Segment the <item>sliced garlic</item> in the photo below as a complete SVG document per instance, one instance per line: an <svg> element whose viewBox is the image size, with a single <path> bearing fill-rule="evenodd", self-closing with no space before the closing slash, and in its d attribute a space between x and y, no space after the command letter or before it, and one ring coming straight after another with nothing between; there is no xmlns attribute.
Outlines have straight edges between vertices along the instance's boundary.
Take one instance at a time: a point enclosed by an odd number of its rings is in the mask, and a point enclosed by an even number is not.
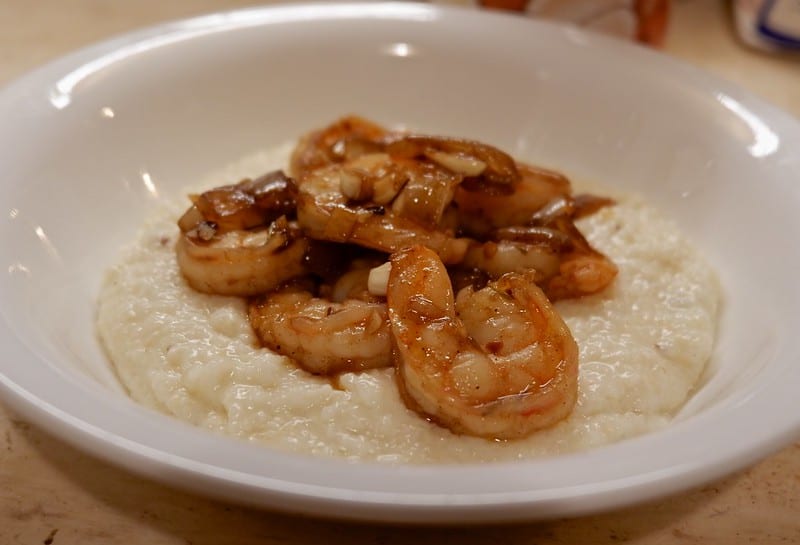
<svg viewBox="0 0 800 545"><path fill-rule="evenodd" d="M370 270L368 281L368 290L370 294L377 296L385 296L387 292L388 279L391 269L391 262L387 262Z"/></svg>
<svg viewBox="0 0 800 545"><path fill-rule="evenodd" d="M436 150L430 149L425 151L426 156L438 164L454 172L470 177L478 176L483 173L487 167L486 163L472 156L448 153Z"/></svg>
<svg viewBox="0 0 800 545"><path fill-rule="evenodd" d="M343 168L340 173L340 189L342 194L350 200L363 200L364 198L363 192L364 182L363 178L357 173Z"/></svg>

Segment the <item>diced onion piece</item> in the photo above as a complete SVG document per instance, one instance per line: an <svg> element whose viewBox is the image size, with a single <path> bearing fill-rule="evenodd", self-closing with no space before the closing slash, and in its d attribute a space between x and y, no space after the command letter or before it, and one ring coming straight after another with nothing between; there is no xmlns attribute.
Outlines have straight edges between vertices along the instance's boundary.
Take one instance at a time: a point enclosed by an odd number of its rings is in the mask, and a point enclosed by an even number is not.
<svg viewBox="0 0 800 545"><path fill-rule="evenodd" d="M384 205L389 203L396 197L407 181L407 178L403 176L393 175L390 173L374 181L373 194L373 201L378 204Z"/></svg>
<svg viewBox="0 0 800 545"><path fill-rule="evenodd" d="M340 189L342 194L350 200L361 200L365 197L362 193L363 180L361 176L356 173L342 168L340 175Z"/></svg>
<svg viewBox="0 0 800 545"><path fill-rule="evenodd" d="M469 177L475 177L481 175L488 166L485 162L471 156L458 154L448 153L436 150L426 150L425 155L432 160L442 166L456 173Z"/></svg>
<svg viewBox="0 0 800 545"><path fill-rule="evenodd" d="M377 296L385 296L387 292L387 288L388 280L391 269L391 262L387 262L370 270L368 281L368 290L370 294Z"/></svg>

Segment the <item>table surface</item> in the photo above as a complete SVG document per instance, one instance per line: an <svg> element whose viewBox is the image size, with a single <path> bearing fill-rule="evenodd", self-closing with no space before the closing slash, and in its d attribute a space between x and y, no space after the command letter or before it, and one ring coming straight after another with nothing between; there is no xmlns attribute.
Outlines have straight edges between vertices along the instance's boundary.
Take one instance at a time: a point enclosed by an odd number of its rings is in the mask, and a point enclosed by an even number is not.
<svg viewBox="0 0 800 545"><path fill-rule="evenodd" d="M121 544L314 543L334 538L339 543L399 544L413 542L422 545L458 542L465 545L488 542L548 545L563 543L635 543L639 544L706 543L800 543L800 443L796 443L747 470L701 488L656 502L595 516L520 525L471 528L422 528L351 524L306 519L238 507L181 492L138 477L93 458L40 431L0 405L0 544ZM61 54L112 35L160 21L253 4L247 0L136 0L0 0L0 85ZM772 56L747 50L736 41L727 4L721 0L675 0L665 50L670 54L731 80L800 117L800 56Z"/></svg>

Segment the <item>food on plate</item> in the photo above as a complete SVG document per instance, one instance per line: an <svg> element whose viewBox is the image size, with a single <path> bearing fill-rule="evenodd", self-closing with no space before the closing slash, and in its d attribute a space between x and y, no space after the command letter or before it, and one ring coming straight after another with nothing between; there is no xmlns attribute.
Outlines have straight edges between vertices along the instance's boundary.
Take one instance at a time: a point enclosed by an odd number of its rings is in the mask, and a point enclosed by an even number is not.
<svg viewBox="0 0 800 545"><path fill-rule="evenodd" d="M396 348L396 373L402 394L412 407L455 432L489 438L518 438L555 424L570 413L577 397L578 349L572 334L535 281L535 271L511 272L477 290L470 286L461 289L455 298L446 268L436 253L424 246L416 245L392 254L387 287L387 305Z"/></svg>
<svg viewBox="0 0 800 545"><path fill-rule="evenodd" d="M177 261L188 283L198 291L228 295L254 295L277 288L284 282L307 271L303 258L308 252L309 242L296 223L285 220L287 211L294 209L296 190L294 182L277 170L256 179L212 189L192 197L193 203L177 222L182 234L176 245Z"/></svg>
<svg viewBox="0 0 800 545"><path fill-rule="evenodd" d="M296 180L277 170L259 178L208 190L197 196L178 222L182 233L177 246L180 270L196 290L225 295L259 296L248 303L248 317L262 345L289 358L307 372L329 375L394 365L400 389L409 408L454 432L493 439L522 437L566 418L577 399L577 346L549 299L576 297L603 291L618 273L610 259L591 247L572 222L579 208L565 177L517 163L511 156L490 145L470 140L390 132L366 120L350 116L304 138L293 154ZM370 253L392 263L385 282L369 281L381 269L352 268L351 255ZM220 259L192 259L185 249L206 246L214 250L236 233L236 259L222 255ZM310 245L340 243L339 258L312 272ZM479 272L455 294L446 264L452 268ZM613 204L613 200L587 196L584 215ZM473 226L482 218L494 227L479 233ZM329 291L323 287L343 269L349 268ZM367 289L335 289L336 284L365 284ZM507 215L486 204L504 200ZM204 265L216 280L200 279ZM264 242L245 243L252 236L260 235Z"/></svg>
<svg viewBox="0 0 800 545"><path fill-rule="evenodd" d="M358 298L348 297L340 301L314 295L313 290L295 283L286 286L254 300L249 305L248 316L257 336L265 347L287 356L300 366L312 373L330 375L343 372L350 372L391 365L392 343L386 307L382 302L364 301Z"/></svg>
<svg viewBox="0 0 800 545"><path fill-rule="evenodd" d="M476 141L391 131L363 118L349 117L302 137L296 146L246 158L192 195L188 211L165 210L147 225L140 240L108 275L99 299L98 330L123 383L138 401L206 427L288 450L361 459L426 462L512 459L576 450L628 437L665 425L689 395L711 353L719 295L715 275L675 227L633 196L576 194L564 175L517 161L497 148Z"/></svg>

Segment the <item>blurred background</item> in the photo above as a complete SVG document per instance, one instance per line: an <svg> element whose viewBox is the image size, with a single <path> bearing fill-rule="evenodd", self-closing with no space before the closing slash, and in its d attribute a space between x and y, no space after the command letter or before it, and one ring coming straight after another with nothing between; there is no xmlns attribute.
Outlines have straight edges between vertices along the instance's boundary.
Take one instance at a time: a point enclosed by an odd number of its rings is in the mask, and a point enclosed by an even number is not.
<svg viewBox="0 0 800 545"><path fill-rule="evenodd" d="M524 16L561 20L657 48L725 78L800 116L800 0L431 0L436 3L460 5L478 9L501 9ZM32 2L17 0L0 0L0 84L60 54L131 29L163 21L259 4L253 0L136 0L39 0Z"/></svg>

